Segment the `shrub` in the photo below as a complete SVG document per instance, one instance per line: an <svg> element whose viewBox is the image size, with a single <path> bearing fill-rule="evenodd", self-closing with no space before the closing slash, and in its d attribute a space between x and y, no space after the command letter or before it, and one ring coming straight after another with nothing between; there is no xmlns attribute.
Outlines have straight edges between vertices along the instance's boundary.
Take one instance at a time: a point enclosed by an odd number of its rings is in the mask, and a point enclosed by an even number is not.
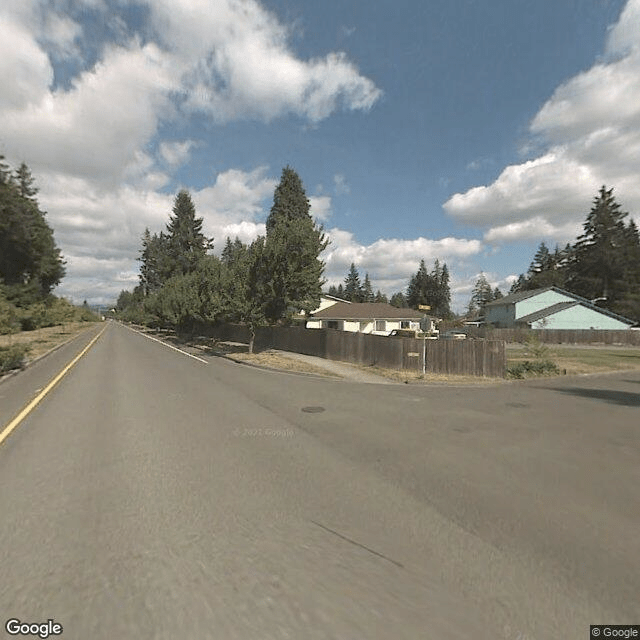
<svg viewBox="0 0 640 640"><path fill-rule="evenodd" d="M26 345L22 344L17 344L6 347L0 347L0 374L5 373L14 369L23 368L25 357L30 348Z"/></svg>
<svg viewBox="0 0 640 640"><path fill-rule="evenodd" d="M544 360L530 361L528 360L511 367L507 370L507 377L515 379L523 379L528 375L556 375L560 374L560 369L552 360Z"/></svg>

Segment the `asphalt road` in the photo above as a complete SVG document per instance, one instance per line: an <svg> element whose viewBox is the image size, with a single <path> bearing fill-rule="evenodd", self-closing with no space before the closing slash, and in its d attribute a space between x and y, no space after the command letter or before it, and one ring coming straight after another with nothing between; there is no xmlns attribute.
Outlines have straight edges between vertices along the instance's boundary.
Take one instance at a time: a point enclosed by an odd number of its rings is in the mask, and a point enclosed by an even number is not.
<svg viewBox="0 0 640 640"><path fill-rule="evenodd" d="M590 624L640 624L640 376L639 372L477 388L362 384L260 370L212 357L201 363L113 322L90 350L0 446L0 618L36 623L52 619L63 626L63 638L93 639L393 639L502 638L506 640L588 639ZM97 333L95 329L0 386L0 424L5 424Z"/></svg>

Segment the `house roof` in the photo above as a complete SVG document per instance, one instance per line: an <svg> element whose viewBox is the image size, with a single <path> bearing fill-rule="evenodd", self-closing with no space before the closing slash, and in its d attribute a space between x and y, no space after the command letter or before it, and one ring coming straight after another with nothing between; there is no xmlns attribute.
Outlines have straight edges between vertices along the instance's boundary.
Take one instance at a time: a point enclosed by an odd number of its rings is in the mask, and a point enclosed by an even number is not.
<svg viewBox="0 0 640 640"><path fill-rule="evenodd" d="M344 302L349 304L353 304L351 302L335 296L328 294L323 294L325 293L321 294L321 298L324 298L338 302Z"/></svg>
<svg viewBox="0 0 640 640"><path fill-rule="evenodd" d="M484 307L506 304L513 304L537 295L546 291L553 290L559 293L567 295L575 298L575 295L556 287L552 286L548 287L514 293L485 304Z"/></svg>
<svg viewBox="0 0 640 640"><path fill-rule="evenodd" d="M574 306L574 304L578 304L612 318L630 325L634 325L634 321L625 317L603 308L597 306L589 300L578 295L555 286L551 286L533 290L515 293L504 297L486 304L485 307L493 306L503 304L513 304L551 290L571 298L576 302L567 302L557 303L539 311L516 319L517 323L522 321L529 322L534 321L543 317L550 315L549 310L561 305ZM542 313L543 314L531 320L531 316ZM562 309L558 308L554 313Z"/></svg>
<svg viewBox="0 0 640 640"><path fill-rule="evenodd" d="M531 323L554 314L560 311L576 306L580 304L578 301L568 301L564 302L560 302L527 315L519 318L515 321L520 322Z"/></svg>
<svg viewBox="0 0 640 640"><path fill-rule="evenodd" d="M395 307L387 303L355 303L339 302L318 312L312 314L312 318L333 319L351 319L355 320L376 319L419 319L423 317L424 313L410 309Z"/></svg>

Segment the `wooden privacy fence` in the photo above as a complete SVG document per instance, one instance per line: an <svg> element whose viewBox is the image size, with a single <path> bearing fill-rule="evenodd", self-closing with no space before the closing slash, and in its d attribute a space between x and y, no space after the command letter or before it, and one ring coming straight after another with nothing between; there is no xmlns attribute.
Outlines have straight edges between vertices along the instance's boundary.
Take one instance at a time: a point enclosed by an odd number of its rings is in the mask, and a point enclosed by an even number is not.
<svg viewBox="0 0 640 640"><path fill-rule="evenodd" d="M300 327L261 327L256 331L255 350L271 348L317 356L333 360L378 367L421 372L423 368L423 354L427 358L423 369L428 373L493 377L504 377L506 373L506 356L504 340L428 340L382 336L329 329L308 329ZM225 324L209 327L203 333L219 339L247 343L249 339L249 332L245 326Z"/></svg>
<svg viewBox="0 0 640 640"><path fill-rule="evenodd" d="M541 342L552 344L600 344L640 346L640 330L582 330L560 329L545 329L535 330L515 328L499 328L493 329L482 327L470 327L465 329L465 333L471 337L503 340L509 343L524 342L532 334L538 337Z"/></svg>

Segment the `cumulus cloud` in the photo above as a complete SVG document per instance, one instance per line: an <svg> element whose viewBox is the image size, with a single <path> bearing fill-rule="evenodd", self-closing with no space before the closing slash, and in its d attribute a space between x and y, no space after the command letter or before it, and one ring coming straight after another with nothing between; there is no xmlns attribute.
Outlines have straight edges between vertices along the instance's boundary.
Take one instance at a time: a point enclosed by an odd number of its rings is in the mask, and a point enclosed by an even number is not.
<svg viewBox="0 0 640 640"><path fill-rule="evenodd" d="M289 45L289 30L258 2L250 0L240 3L229 0L218 0L213 3L202 0L159 0L149 5L159 40L182 62L184 68L183 81L184 107L206 112L217 122L224 122L242 117L253 117L268 120L287 114L295 114L317 123L340 107L350 110L368 110L382 94L371 80L362 76L355 65L341 52L332 52L323 57L305 61L298 58Z"/></svg>
<svg viewBox="0 0 640 640"><path fill-rule="evenodd" d="M640 214L640 184L637 179L637 168L640 164L640 0L629 0L617 23L610 29L605 59L559 86L533 119L530 128L531 135L547 148L543 154L522 164L506 167L492 185L473 187L464 193L456 193L443 205L448 214L463 222L490 227L485 237L489 242L529 239L536 224L539 230L538 234L560 239L571 229L583 221L600 186L604 184L615 189L615 195L624 208Z"/></svg>
<svg viewBox="0 0 640 640"><path fill-rule="evenodd" d="M318 195L308 197L310 204L310 215L317 221L322 223L329 219L331 212L331 197L327 196Z"/></svg>
<svg viewBox="0 0 640 640"><path fill-rule="evenodd" d="M162 142L159 147L159 153L162 159L169 167L174 168L183 165L188 161L191 150L195 144L195 141L191 140L183 140L185 141Z"/></svg>
<svg viewBox="0 0 640 640"><path fill-rule="evenodd" d="M13 165L26 160L40 185L39 197L69 265L60 293L93 300L113 294L120 284L134 282L141 235L145 228L161 231L171 210L173 196L162 193L198 143L198 139L158 140L163 125L186 124L194 111L217 124L250 117L263 121L292 114L315 124L337 110L369 110L382 93L341 51L304 60L293 50L290 30L256 0L156 0L137 3L147 11L144 25L137 25L120 10L127 2L106 3L102 0L24 0L0 5L0 93L1 151ZM207 234L219 239L237 235L247 243L264 231L263 219L278 181L268 176L266 166L249 171L231 169L218 173L207 186L191 191ZM104 12L104 38L86 47L82 16L88 11ZM332 211L330 196L311 196L312 214L319 220L326 220ZM58 83L57 72L78 68L77 74ZM90 48L97 59L82 58Z"/></svg>

